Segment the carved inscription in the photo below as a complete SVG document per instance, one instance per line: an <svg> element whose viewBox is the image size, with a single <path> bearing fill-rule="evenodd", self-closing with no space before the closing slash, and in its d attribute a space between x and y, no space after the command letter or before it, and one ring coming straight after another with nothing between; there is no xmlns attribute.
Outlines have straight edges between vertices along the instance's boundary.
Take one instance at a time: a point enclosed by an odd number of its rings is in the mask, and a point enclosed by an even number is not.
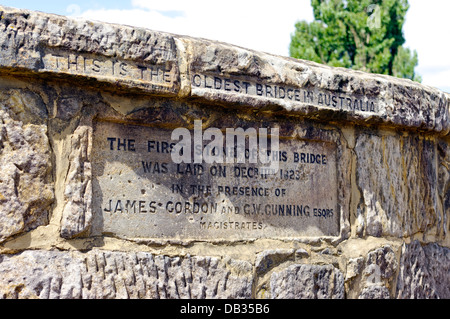
<svg viewBox="0 0 450 319"><path fill-rule="evenodd" d="M170 66L170 62L165 65L145 65L136 63L132 61L126 61L116 58L109 58L102 56L96 56L78 53L74 54L72 53L52 52L46 54L43 58L44 70L67 73L78 75L87 75L101 78L110 77L116 78L122 80L130 80L136 83L149 83L164 87L171 88L175 83L177 78L176 73Z"/></svg>
<svg viewBox="0 0 450 319"><path fill-rule="evenodd" d="M218 92L234 94L240 94L269 99L273 99L297 103L302 103L335 109L353 111L375 113L379 111L378 101L374 97L361 96L323 90L316 88L301 88L275 84L246 80L235 78L230 78L201 74L193 74L191 83L194 88L200 88Z"/></svg>
<svg viewBox="0 0 450 319"><path fill-rule="evenodd" d="M339 231L339 215L337 201L336 147L334 143L280 138L280 150L273 156L279 159L279 171L269 175L259 164L243 163L174 163L171 159L171 152L177 142L171 139L171 131L162 129L101 122L95 125L93 160L95 226L94 234L109 233L130 238L150 238L184 240L233 240L259 238L293 238L307 236L336 236Z"/></svg>

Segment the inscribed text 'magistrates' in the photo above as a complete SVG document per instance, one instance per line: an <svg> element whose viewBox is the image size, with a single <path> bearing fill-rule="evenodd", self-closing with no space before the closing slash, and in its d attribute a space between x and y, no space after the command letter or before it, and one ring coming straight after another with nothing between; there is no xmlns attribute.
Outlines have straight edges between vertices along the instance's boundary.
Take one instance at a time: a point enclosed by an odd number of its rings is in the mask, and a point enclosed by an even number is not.
<svg viewBox="0 0 450 319"><path fill-rule="evenodd" d="M339 231L339 221L337 181L336 145L330 142L305 140L279 137L279 150L270 154L279 163L276 170L269 170L267 164L249 162L249 149L244 150L245 162L175 162L171 154L178 141L172 139L171 130L104 122L97 122L94 129L93 152L93 191L95 220L94 233L106 233L129 238L148 238L182 240L238 240L264 238L291 238L317 236L337 236ZM193 146L193 157L196 150Z"/></svg>

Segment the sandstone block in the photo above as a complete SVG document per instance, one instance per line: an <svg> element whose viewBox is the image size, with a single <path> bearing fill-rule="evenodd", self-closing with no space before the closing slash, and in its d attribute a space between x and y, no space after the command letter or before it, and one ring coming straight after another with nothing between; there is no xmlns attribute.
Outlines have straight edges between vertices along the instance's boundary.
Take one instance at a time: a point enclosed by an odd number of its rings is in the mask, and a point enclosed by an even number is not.
<svg viewBox="0 0 450 319"><path fill-rule="evenodd" d="M271 287L271 298L278 299L341 299L345 298L344 287L344 277L341 271L330 265L316 265L298 264L290 266L279 272L274 272L271 277L270 283Z"/></svg>
<svg viewBox="0 0 450 319"><path fill-rule="evenodd" d="M0 91L0 165L2 169L0 181L0 242L12 236L48 223L52 203L54 199L51 152L46 125L47 111L40 97L30 91L12 90Z"/></svg>
<svg viewBox="0 0 450 319"><path fill-rule="evenodd" d="M40 251L29 251L16 255L0 257L0 298L23 299L27 298L54 299L166 299L180 298L185 299L224 298L251 298L251 271L236 273L231 265L240 261L228 261L228 264L218 258L208 257L177 257L157 256L146 253L126 253L107 251L93 251L88 253L72 252ZM240 269L248 269L248 265L241 265Z"/></svg>

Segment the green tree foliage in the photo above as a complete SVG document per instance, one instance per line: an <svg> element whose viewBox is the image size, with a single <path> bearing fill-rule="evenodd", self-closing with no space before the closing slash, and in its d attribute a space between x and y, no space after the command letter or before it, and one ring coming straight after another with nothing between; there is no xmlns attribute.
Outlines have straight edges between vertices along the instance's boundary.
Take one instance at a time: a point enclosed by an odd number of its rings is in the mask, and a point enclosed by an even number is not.
<svg viewBox="0 0 450 319"><path fill-rule="evenodd" d="M302 20L295 25L295 33L291 35L290 55L296 58L314 61L332 66L350 68L374 73L385 74L421 82L420 76L416 74L414 70L418 63L417 52L403 47L405 41L402 30L409 4L407 0L311 0L315 20L310 23Z"/></svg>

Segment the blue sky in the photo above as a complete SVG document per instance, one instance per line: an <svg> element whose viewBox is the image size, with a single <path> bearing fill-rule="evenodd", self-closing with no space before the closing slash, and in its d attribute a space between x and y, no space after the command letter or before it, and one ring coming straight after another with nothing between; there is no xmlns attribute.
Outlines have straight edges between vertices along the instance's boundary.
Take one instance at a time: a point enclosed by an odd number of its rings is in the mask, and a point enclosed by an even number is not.
<svg viewBox="0 0 450 319"><path fill-rule="evenodd" d="M82 12L89 9L98 9L102 8L117 9L131 9L131 1L110 0L106 1L105 0L93 1L85 0L79 1L69 0L49 1L43 0L39 1L33 0L0 0L1 5L13 7L17 8L21 8L41 11L49 13L54 13L62 15L66 15L71 14L66 10L70 5L75 4L79 6Z"/></svg>
<svg viewBox="0 0 450 319"><path fill-rule="evenodd" d="M27 0L0 0L0 5L29 9L101 21L131 25L155 30L206 38L230 43L256 50L287 56L291 33L297 20L313 20L310 0L279 0L275 1L257 0L229 0L222 2L207 0L98 0L91 1L85 0L34 1ZM410 6L404 27L406 41L405 46L418 51L419 64L416 70L423 78L423 83L450 92L450 44L447 34L450 29L450 20L447 15L450 10L450 0L409 0Z"/></svg>

